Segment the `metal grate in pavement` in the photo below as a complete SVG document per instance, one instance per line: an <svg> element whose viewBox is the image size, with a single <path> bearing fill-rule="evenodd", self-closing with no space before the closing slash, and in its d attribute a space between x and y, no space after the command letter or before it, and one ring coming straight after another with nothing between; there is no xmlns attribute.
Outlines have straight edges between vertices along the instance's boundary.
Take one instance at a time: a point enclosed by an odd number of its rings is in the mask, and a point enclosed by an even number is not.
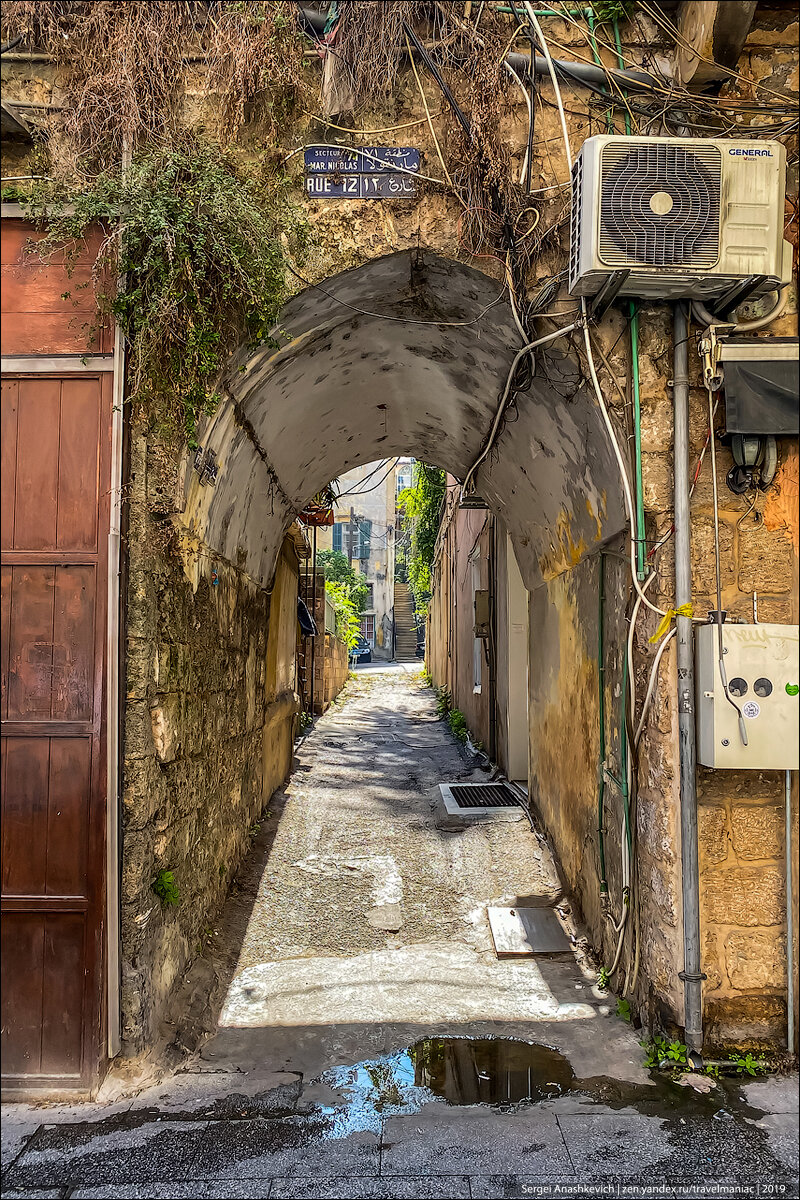
<svg viewBox="0 0 800 1200"><path fill-rule="evenodd" d="M482 814L487 812L500 811L520 807L519 801L512 790L504 783L484 784L451 784L440 784L440 789L447 811L456 815Z"/></svg>

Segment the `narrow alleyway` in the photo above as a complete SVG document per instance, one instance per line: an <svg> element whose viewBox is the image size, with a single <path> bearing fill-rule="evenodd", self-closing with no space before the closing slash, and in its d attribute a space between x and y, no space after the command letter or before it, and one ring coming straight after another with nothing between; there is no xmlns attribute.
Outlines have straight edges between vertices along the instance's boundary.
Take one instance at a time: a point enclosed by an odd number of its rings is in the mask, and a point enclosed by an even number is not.
<svg viewBox="0 0 800 1200"><path fill-rule="evenodd" d="M4 1130L6 1196L145 1197L479 1197L543 1194L591 1195L591 1186L616 1182L631 1187L719 1181L784 1184L791 1190L793 1088L790 1081L712 1084L704 1095L646 1072L637 1036L599 989L578 937L572 953L536 958L496 959L486 913L487 905L558 906L568 933L577 934L550 855L520 810L470 819L448 817L439 799L439 782L488 778L451 737L415 664L360 668L344 694L301 743L289 785L275 797L206 949L188 972L161 1049L161 1078L153 1082L153 1064L122 1064L107 1080L97 1104L14 1108Z"/></svg>

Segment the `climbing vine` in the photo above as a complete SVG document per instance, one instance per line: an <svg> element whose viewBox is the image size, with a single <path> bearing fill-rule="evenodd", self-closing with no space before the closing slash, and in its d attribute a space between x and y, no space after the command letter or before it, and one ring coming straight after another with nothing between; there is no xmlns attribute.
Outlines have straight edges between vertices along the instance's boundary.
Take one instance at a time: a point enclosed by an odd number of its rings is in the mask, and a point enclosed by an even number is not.
<svg viewBox="0 0 800 1200"><path fill-rule="evenodd" d="M304 77L303 42L298 26L297 5L287 0L187 0L180 2L137 0L3 0L2 15L3 40L23 37L25 46L46 52L56 65L63 100L48 115L50 173L60 178L86 179L137 146L153 142L168 146L195 120L211 120L215 139L226 145L236 138L253 104L258 104L260 121L273 133L293 104L311 94L311 86ZM203 105L206 96L214 103Z"/></svg>
<svg viewBox="0 0 800 1200"><path fill-rule="evenodd" d="M100 311L117 320L131 348L129 376L131 399L149 405L167 431L193 438L198 419L217 405L217 377L230 351L242 336L259 343L267 338L286 293L285 247L301 255L307 239L304 224L287 198L285 177L249 166L247 177L238 169L233 156L187 133L178 146L150 148L135 156L127 170L106 171L75 191L60 183L44 184L32 193L26 205L45 235L34 247L45 258L67 247L68 263L76 258L90 229L98 225L105 235L94 264L92 282Z"/></svg>
<svg viewBox="0 0 800 1200"><path fill-rule="evenodd" d="M402 510L408 523L409 543L407 554L408 579L414 594L418 609L424 608L430 596L431 586L431 575L436 539L441 519L443 501L446 493L446 476L443 470L418 461L414 465L414 473L412 487L402 490L398 498L398 505Z"/></svg>
<svg viewBox="0 0 800 1200"><path fill-rule="evenodd" d="M351 596L346 584L326 580L325 590L333 605L336 617L336 635L349 649L353 649L358 640L360 629L360 610Z"/></svg>

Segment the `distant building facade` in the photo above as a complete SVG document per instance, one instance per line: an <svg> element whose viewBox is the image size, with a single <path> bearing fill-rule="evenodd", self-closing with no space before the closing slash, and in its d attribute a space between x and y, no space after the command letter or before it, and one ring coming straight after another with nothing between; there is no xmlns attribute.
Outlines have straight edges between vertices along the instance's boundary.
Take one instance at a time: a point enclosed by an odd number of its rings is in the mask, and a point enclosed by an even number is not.
<svg viewBox="0 0 800 1200"><path fill-rule="evenodd" d="M332 527L319 529L317 548L340 550L364 576L370 590L365 610L362 616L361 631L372 649L374 659L390 661L393 657L394 591L395 561L396 502L398 487L398 470L403 460L389 459L362 465L342 475L338 480L339 498L334 508L335 523ZM404 474L411 477L409 467Z"/></svg>

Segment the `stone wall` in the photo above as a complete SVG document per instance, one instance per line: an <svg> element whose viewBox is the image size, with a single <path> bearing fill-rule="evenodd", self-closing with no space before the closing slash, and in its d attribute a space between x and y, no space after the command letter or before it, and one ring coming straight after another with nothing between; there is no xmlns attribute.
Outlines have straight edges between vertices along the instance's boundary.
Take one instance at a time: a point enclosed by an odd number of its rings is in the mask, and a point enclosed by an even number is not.
<svg viewBox="0 0 800 1200"><path fill-rule="evenodd" d="M786 894L783 843L783 774L776 772L700 770L698 781L703 939L704 1001L708 1046L724 1051L734 1045L786 1044ZM792 439L778 439L779 465L775 483L766 493L737 497L724 484L733 461L729 449L717 444L722 604L732 620L794 623L798 616L797 549L798 451ZM671 529L673 473L669 395L671 330L663 310L646 310L642 318L642 436L645 507L650 537L657 541ZM641 768L643 814L658 800L666 781L674 786L677 713L672 702L675 692L673 647L666 656L644 740ZM715 608L714 515L710 460L706 454L691 502L692 597L696 615L702 617ZM708 396L701 383L699 354L690 353L690 467L692 475L708 437ZM672 551L668 542L653 599L664 609L674 604ZM671 843L664 826L641 846L646 859L653 857L649 846L658 846L661 860L672 857L679 849L677 830ZM656 892L664 890L663 867L648 863L639 876ZM796 335L797 317L794 312L771 325L765 336ZM646 651L645 638L654 631L656 619L651 614L642 620L637 649ZM658 973L659 954L651 960Z"/></svg>
<svg viewBox="0 0 800 1200"><path fill-rule="evenodd" d="M347 646L334 635L327 632L324 636L324 675L322 683L323 687L324 708L327 708L340 693L347 682L349 671L349 654Z"/></svg>
<svg viewBox="0 0 800 1200"><path fill-rule="evenodd" d="M296 714L300 711L300 698L296 691L296 656L298 636L297 605L299 578L298 551L304 554L308 551L298 530L294 537L286 537L278 562L270 596L265 682L265 706L263 740L263 794L266 801L283 782L291 769Z"/></svg>
<svg viewBox="0 0 800 1200"><path fill-rule="evenodd" d="M712 1045L722 1050L741 1045L781 1045L786 1033L786 919L784 857L783 775L775 771L748 775L699 769L699 828L701 867L704 969L708 976L704 989L708 1037Z"/></svg>
<svg viewBox="0 0 800 1200"><path fill-rule="evenodd" d="M290 680L282 678L274 663L286 657L273 648L270 693L267 688L268 639L295 637L297 560L278 571L276 623L270 633L270 594L231 564L209 557L201 549L194 554L192 579L183 571L169 518L171 488L166 486L163 465L141 429L132 434L129 494L126 705L124 740L122 839L122 1021L124 1046L132 1053L152 1041L175 980L201 948L249 841L249 831L290 766L292 721L297 707ZM164 903L152 888L161 871L171 871L180 896L175 905Z"/></svg>

